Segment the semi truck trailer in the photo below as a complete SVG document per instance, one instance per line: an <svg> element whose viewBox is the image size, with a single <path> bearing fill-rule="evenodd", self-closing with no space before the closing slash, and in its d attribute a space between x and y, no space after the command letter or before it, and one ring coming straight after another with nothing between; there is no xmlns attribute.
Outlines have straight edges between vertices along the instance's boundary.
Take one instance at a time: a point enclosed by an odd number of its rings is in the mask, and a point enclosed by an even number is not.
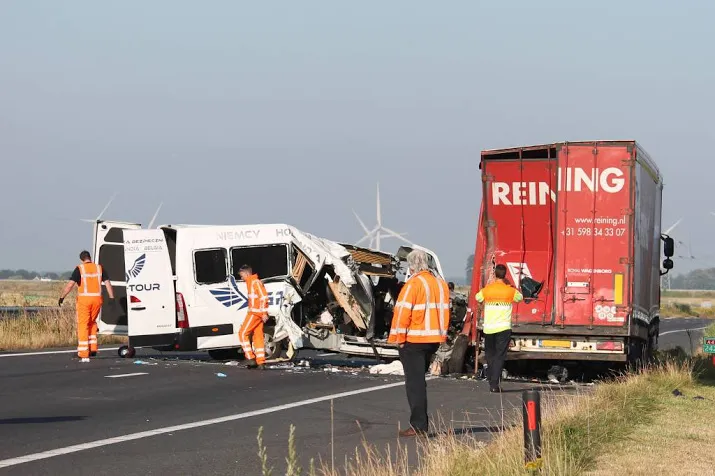
<svg viewBox="0 0 715 476"><path fill-rule="evenodd" d="M482 197L468 306L462 331L456 340L450 360L451 372L464 365L469 348L479 347L483 315L474 297L478 290L494 278L493 269L496 264L504 264L508 270L507 279L523 293L525 300L513 306L512 338L507 361L527 361L628 363L650 358L657 347L660 317L661 276L673 268L674 240L661 232L663 178L655 162L635 140L615 141L568 142L482 151L480 164Z"/></svg>

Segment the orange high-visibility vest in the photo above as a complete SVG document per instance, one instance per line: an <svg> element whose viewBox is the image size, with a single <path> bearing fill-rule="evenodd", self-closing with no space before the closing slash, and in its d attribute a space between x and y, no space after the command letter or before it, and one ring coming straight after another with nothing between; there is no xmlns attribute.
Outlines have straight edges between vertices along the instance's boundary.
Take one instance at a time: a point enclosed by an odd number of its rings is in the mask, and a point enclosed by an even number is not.
<svg viewBox="0 0 715 476"><path fill-rule="evenodd" d="M102 269L101 265L93 263L82 263L78 266L80 272L81 278L77 293L78 299L102 297L101 279L102 275Z"/></svg>
<svg viewBox="0 0 715 476"><path fill-rule="evenodd" d="M249 301L248 312L264 318L267 313L268 307L268 298L266 290L263 284L256 274L253 274L246 279L246 283L248 292L248 297Z"/></svg>
<svg viewBox="0 0 715 476"><path fill-rule="evenodd" d="M409 278L403 287L398 297L394 310L392 323L388 342L401 344L405 342L418 343L441 343L446 341L450 317L449 304L449 289L446 282L427 271L422 271Z"/></svg>

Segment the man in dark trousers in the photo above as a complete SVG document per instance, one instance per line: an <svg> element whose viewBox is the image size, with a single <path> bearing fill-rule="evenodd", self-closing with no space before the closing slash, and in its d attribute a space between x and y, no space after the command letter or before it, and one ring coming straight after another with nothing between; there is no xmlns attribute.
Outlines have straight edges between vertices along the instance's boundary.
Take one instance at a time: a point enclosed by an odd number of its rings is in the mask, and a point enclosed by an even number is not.
<svg viewBox="0 0 715 476"><path fill-rule="evenodd" d="M449 310L449 288L444 280L429 271L427 254L421 250L412 250L407 257L410 276L403 286L395 305L392 323L388 341L398 345L400 360L404 369L407 398L411 413L410 420L410 428L399 432L399 436L408 437L426 434L429 430L429 423L427 411L427 392L425 375L432 359L440 344L446 341L450 315Z"/></svg>
<svg viewBox="0 0 715 476"><path fill-rule="evenodd" d="M501 392L500 380L511 336L512 303L523 301L523 295L506 280L506 266L499 264L494 267L495 280L484 287L476 295L476 300L484 305L483 331L485 339L485 351L487 363L487 376L492 393Z"/></svg>

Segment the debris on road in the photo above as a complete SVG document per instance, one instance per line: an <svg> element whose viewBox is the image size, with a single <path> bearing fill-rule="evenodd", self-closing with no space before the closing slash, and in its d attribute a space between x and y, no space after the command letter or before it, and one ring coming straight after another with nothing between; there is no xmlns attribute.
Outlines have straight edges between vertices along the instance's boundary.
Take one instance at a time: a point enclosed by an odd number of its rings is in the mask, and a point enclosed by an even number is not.
<svg viewBox="0 0 715 476"><path fill-rule="evenodd" d="M396 360L388 364L382 364L374 365L369 368L369 373L372 374L395 375L404 375L404 370L401 361Z"/></svg>
<svg viewBox="0 0 715 476"><path fill-rule="evenodd" d="M138 360L134 361L134 364L139 365L158 365L158 363L152 363L141 360Z"/></svg>
<svg viewBox="0 0 715 476"><path fill-rule="evenodd" d="M228 376L227 375L223 373L220 373L220 372L215 375L220 378L224 378Z"/></svg>
<svg viewBox="0 0 715 476"><path fill-rule="evenodd" d="M225 363L226 366L238 366L240 365L238 361L230 361Z"/></svg>

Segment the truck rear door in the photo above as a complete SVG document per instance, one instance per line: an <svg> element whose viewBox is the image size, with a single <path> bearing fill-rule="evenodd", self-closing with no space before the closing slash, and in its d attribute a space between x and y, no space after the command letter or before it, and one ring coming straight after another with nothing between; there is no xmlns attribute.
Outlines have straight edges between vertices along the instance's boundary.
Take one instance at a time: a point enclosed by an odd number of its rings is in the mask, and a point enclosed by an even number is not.
<svg viewBox="0 0 715 476"><path fill-rule="evenodd" d="M634 193L631 185L633 169L632 153L625 144L592 144L565 145L560 149L561 187L558 203L558 246L560 258L557 268L557 307L558 323L564 326L624 326L630 300L630 274L633 262L631 249Z"/></svg>
<svg viewBox="0 0 715 476"><path fill-rule="evenodd" d="M495 154L484 153L482 157L483 203L481 225L485 244L477 250L483 255L474 258L481 261L478 266L481 270L480 285L486 285L493 277L493 265L504 264L508 269L507 278L517 288L524 276L544 284L537 299L515 305L513 309L513 323L515 327L521 324L551 324L553 319L554 237L556 213L557 166L556 151L550 147L530 150L516 150Z"/></svg>
<svg viewBox="0 0 715 476"><path fill-rule="evenodd" d="M128 305L128 333L134 342L139 338L147 345L172 344L174 335L177 331L176 314L176 294L168 246L163 230L133 230L124 232L126 280L126 289Z"/></svg>
<svg viewBox="0 0 715 476"><path fill-rule="evenodd" d="M103 266L111 282L118 305L110 305L107 293L103 286L104 304L98 318L98 328L100 334L127 335L127 322L126 279L124 248L124 231L141 229L141 225L123 222L99 221L94 224L93 249L93 255L99 264Z"/></svg>

